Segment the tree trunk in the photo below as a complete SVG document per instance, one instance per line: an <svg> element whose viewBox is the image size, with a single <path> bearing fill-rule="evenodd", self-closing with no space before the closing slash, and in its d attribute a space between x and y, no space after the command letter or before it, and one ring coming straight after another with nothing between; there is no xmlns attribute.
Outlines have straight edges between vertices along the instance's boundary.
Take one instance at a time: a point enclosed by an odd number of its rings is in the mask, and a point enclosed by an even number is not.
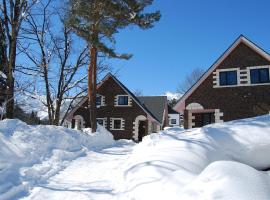
<svg viewBox="0 0 270 200"><path fill-rule="evenodd" d="M6 113L6 117L12 119L14 116L14 77L13 72L15 67L16 53L16 34L14 30L12 33L13 37L11 38L13 38L10 45L10 56L8 64L7 75L7 87L8 85L7 92L7 98Z"/></svg>
<svg viewBox="0 0 270 200"><path fill-rule="evenodd" d="M97 127L96 114L96 77L97 59L97 50L95 47L91 47L90 52L90 60L91 58L90 64L88 70L88 95L89 105L90 119L90 123L92 130L92 132L96 132Z"/></svg>

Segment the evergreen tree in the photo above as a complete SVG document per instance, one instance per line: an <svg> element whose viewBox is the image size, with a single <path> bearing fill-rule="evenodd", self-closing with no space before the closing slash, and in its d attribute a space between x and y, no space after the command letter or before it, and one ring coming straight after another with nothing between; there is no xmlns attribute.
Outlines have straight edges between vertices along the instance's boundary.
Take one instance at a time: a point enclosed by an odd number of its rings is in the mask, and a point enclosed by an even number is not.
<svg viewBox="0 0 270 200"><path fill-rule="evenodd" d="M117 54L110 44L115 44L114 34L118 33L119 30L131 25L134 25L144 29L152 28L155 22L159 21L161 15L159 11L149 13L145 13L145 8L153 3L153 0L79 0L69 0L69 6L67 16L67 24L81 37L89 44L90 50L90 62L88 72L88 93L90 113L90 118L92 130L94 133L96 129L96 72L98 53L102 53L109 57L125 59L129 59L132 55L124 54Z"/></svg>

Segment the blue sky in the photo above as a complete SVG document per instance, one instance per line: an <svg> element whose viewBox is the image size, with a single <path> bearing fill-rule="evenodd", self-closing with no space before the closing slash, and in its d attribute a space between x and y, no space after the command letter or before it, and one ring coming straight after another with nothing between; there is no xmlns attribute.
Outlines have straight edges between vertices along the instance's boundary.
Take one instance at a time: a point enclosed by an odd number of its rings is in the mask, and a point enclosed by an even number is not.
<svg viewBox="0 0 270 200"><path fill-rule="evenodd" d="M228 47L241 33L270 53L270 0L168 0L155 0L151 9L159 9L162 14L162 18L153 29L143 31L136 28L129 28L122 30L116 36L117 41L116 48L119 53L131 53L135 56L129 61L116 60L110 61L116 70L118 70L119 79L131 90L139 89L143 91L144 95L158 95L163 94L167 91L175 92L179 82L195 68L199 67L206 70Z"/></svg>

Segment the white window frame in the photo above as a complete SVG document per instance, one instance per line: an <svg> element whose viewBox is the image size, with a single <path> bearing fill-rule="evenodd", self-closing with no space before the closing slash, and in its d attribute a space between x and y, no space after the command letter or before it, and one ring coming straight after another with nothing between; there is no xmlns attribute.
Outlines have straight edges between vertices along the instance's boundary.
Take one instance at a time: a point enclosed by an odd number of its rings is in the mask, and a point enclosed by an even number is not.
<svg viewBox="0 0 270 200"><path fill-rule="evenodd" d="M214 81L213 82L213 87L216 88L220 88L233 87L237 87L241 85L240 82L240 68L229 68L225 69L217 69L213 74L213 78L217 79ZM221 87L220 82L220 72L228 72L230 71L236 71L237 75L237 84L235 85L222 85Z"/></svg>
<svg viewBox="0 0 270 200"><path fill-rule="evenodd" d="M125 130L125 120L122 118L110 118L110 130ZM115 129L114 127L114 123L116 120L120 120L121 121L120 128L121 129Z"/></svg>
<svg viewBox="0 0 270 200"><path fill-rule="evenodd" d="M268 68L270 72L270 65L262 65L260 66L251 66L247 67L244 69L237 68L219 69L213 72L213 88L221 88L232 87L249 86L270 85L270 83L260 83L252 84L251 81L251 77L250 70L253 69L257 69ZM237 70L237 85L232 85L220 86L219 83L219 73L222 72L230 71L234 71ZM241 74L241 72L245 72L245 74ZM247 82L245 83L241 83L241 81ZM270 73L269 74L269 79L270 77Z"/></svg>
<svg viewBox="0 0 270 200"><path fill-rule="evenodd" d="M247 71L248 77L248 85L251 86L266 85L270 85L270 82L266 83L251 83L251 76L250 71L253 69L263 69L268 68L269 72L269 80L270 78L270 66L252 66L254 67L249 67L247 68L248 72Z"/></svg>
<svg viewBox="0 0 270 200"><path fill-rule="evenodd" d="M118 107L128 107L132 106L132 100L130 96L131 95L117 95L115 98L115 106ZM128 104L126 105L119 105L118 103L119 97L124 97L122 96L127 97L128 97Z"/></svg>

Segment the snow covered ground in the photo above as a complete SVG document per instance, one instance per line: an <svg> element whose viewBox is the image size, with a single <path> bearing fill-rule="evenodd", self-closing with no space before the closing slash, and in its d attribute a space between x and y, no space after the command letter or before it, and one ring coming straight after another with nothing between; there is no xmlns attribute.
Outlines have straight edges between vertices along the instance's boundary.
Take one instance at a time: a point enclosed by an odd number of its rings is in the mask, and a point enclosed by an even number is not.
<svg viewBox="0 0 270 200"><path fill-rule="evenodd" d="M0 122L0 199L17 199L27 194L29 190L33 187L47 183L48 179L54 176L70 164L71 161L83 156L86 156L89 151L97 150L109 146L116 145L111 134L101 127L98 128L99 133L90 135L84 134L78 131L67 129L62 127L50 126L29 126L18 120L5 120Z"/></svg>
<svg viewBox="0 0 270 200"><path fill-rule="evenodd" d="M150 199L168 199L172 200L181 199L205 199L209 200L220 199L225 200L230 199L239 199L252 200L256 199L265 200L270 199L270 180L269 173L261 171L270 168L270 115L254 118L235 121L227 123L210 125L203 128L194 129L186 131L182 131L174 128L166 130L159 134L153 134L144 138L143 142L136 146L125 168L126 192L126 196L122 199L131 199L135 200Z"/></svg>
<svg viewBox="0 0 270 200"><path fill-rule="evenodd" d="M100 134L86 135L76 131L54 126L29 126L17 120L6 120L0 123L0 200L21 199L25 200L70 199L118 199L123 200L168 199L172 200L177 199L237 200L241 199L250 200L258 199L263 200L270 200L270 173L266 170L270 168L270 115L220 124L209 125L205 127L186 131L179 128L171 128L157 134L152 134L144 138L143 142L139 144L124 140L118 141L113 141L112 136L103 129L99 129Z"/></svg>
<svg viewBox="0 0 270 200"><path fill-rule="evenodd" d="M123 185L124 181L122 174L122 167L131 151L134 144L133 142L123 141L118 141L115 145L109 148L97 151L89 151L85 157L81 157L71 162L69 166L58 174L50 178L47 183L36 186L31 190L29 195L22 200L39 200L43 199L48 200L72 200L76 199L81 200L98 200L117 199L122 185Z"/></svg>

